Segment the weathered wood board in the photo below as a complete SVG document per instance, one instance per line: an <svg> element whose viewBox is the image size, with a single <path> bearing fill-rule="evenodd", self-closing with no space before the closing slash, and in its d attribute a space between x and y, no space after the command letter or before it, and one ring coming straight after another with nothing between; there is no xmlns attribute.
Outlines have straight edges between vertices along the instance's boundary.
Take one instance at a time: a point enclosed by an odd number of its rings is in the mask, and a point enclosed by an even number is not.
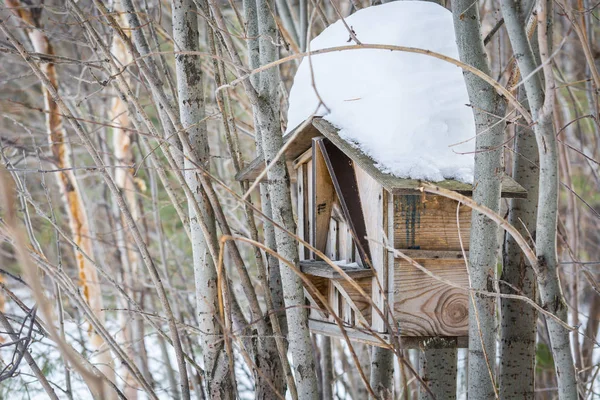
<svg viewBox="0 0 600 400"><path fill-rule="evenodd" d="M313 144L312 150L313 170L313 174L312 178L314 198L314 207L312 217L314 221L313 225L314 245L320 251L325 252L328 238L330 221L332 209L335 197L335 191L332 179L330 173L320 146ZM313 139L314 142L319 139Z"/></svg>
<svg viewBox="0 0 600 400"><path fill-rule="evenodd" d="M457 202L441 196L431 195L395 195L394 200L394 246L398 249L407 249L461 251L461 240L465 250L469 249L471 219L471 209L461 204L457 220Z"/></svg>
<svg viewBox="0 0 600 400"><path fill-rule="evenodd" d="M357 342L380 347L389 346L390 338L390 334L372 333L367 330L364 330L348 327L344 330L352 342ZM309 327L312 332L315 333L338 338L344 341L344 337L340 329L335 323L329 322L324 322L320 320L309 319ZM431 336L425 337L417 337L399 336L400 347L404 349L422 349L425 342L430 343ZM454 341L457 348L468 348L468 336L447 338L447 341ZM447 342L443 347L447 349Z"/></svg>
<svg viewBox="0 0 600 400"><path fill-rule="evenodd" d="M402 336L468 336L468 320L469 300L467 291L453 287L428 275L402 259L395 259L394 279L395 285L393 310L394 316L398 321ZM463 259L430 259L414 258L419 263L434 275L467 289L469 284L466 267Z"/></svg>
<svg viewBox="0 0 600 400"><path fill-rule="evenodd" d="M368 299L365 299L351 283L344 279L332 281L334 285L343 296L346 302L355 313L353 321L347 321L350 323L357 326L362 326L359 321L361 321L360 315L365 320L362 320L369 328L371 324L371 316L372 310ZM372 280L369 276L368 278L361 278L355 279L356 282L367 295L371 296L371 290Z"/></svg>

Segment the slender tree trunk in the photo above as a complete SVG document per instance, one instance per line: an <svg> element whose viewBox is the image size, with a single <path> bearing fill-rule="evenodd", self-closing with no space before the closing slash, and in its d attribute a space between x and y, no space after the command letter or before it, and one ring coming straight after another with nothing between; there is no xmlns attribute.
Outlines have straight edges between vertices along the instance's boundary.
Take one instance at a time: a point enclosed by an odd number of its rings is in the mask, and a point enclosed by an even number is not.
<svg viewBox="0 0 600 400"><path fill-rule="evenodd" d="M531 76L537 67L531 47L519 18L515 0L502 2L502 10L515 57L523 76L530 78L525 81L525 87L534 122L533 126L538 146L540 170L538 205L538 211L536 223L536 253L538 260L540 297L544 308L550 310L563 321L568 322L568 309L562 293L557 272L557 250L556 246L558 199L558 152L555 132L553 124L554 90L554 80L551 64L543 66L546 84L545 93L540 79L537 75ZM564 400L578 399L577 380L572 356L568 331L553 319L546 319L557 377L559 399ZM548 58L551 38L548 34L548 24L551 20L551 3L542 0L539 5L538 14L538 38L542 63Z"/></svg>
<svg viewBox="0 0 600 400"><path fill-rule="evenodd" d="M420 352L420 376L434 395L433 398L425 388L419 386L419 400L430 400L437 399L452 400L456 399L457 385L457 352L455 340L447 341L442 338L434 338L424 344L424 348ZM432 349L427 346L436 347ZM440 348L446 346L446 348Z"/></svg>
<svg viewBox="0 0 600 400"><path fill-rule="evenodd" d="M206 387L209 398L219 399L234 399L234 391L229 365L229 358L222 339L222 331L218 316L218 299L217 274L214 261L210 256L207 246L207 240L216 241L216 229L215 218L198 176L201 172L186 158L184 162L184 177L195 197L188 197L188 202L196 293L196 304L199 323L201 345L203 352ZM186 130L191 148L195 153L195 159L201 163L204 169L210 170L209 148L205 117L202 70L199 55L176 55L176 75L181 123ZM199 51L198 24L195 7L192 0L172 0L173 34L176 51ZM198 219L204 220L214 238L210 239L205 238ZM197 216L193 203L198 203L203 214Z"/></svg>
<svg viewBox="0 0 600 400"><path fill-rule="evenodd" d="M391 350L373 346L371 352L371 362L370 385L378 396L378 399L387 400L393 399L394 389L394 365L395 353Z"/></svg>
<svg viewBox="0 0 600 400"><path fill-rule="evenodd" d="M503 171L501 145L503 140L505 103L487 83L469 73L465 73L465 81L474 113L476 126L475 185L472 199L498 213L500 206L500 181ZM496 390L494 380L496 353L496 303L494 297L471 295L469 314L469 346L468 391L470 399L492 399L496 397ZM469 275L471 288L495 292L496 268L498 257L498 228L496 224L475 210L472 214L471 238L469 256ZM482 38L478 5L470 0L455 0L452 4L456 37L461 61L473 66L489 75L490 70Z"/></svg>
<svg viewBox="0 0 600 400"><path fill-rule="evenodd" d="M534 399L535 357L536 350L537 312L520 300L502 299L501 326L500 367L499 385L501 399ZM514 157L513 176L528 192L528 199L511 199L509 221L525 238L530 234L535 237L535 225L537 206L537 183L538 179L537 152L535 137L529 129L518 128ZM507 234L505 243L503 268L500 285L502 293L525 295L535 300L535 277L532 269L511 236Z"/></svg>
<svg viewBox="0 0 600 400"><path fill-rule="evenodd" d="M304 290L300 278L284 264L280 262L280 271L282 279L284 299L287 310L288 325L294 328L288 330L289 345L292 355L299 400L317 399L318 391L314 358L308 325L308 315L305 306ZM256 107L258 127L261 134L265 163L271 164L282 146L282 136L279 112L278 88L279 84L279 72L275 67L261 73ZM296 227L293 215L290 188L290 181L284 157L276 161L268 172L269 188L273 219L291 233L295 233ZM277 39L277 31L272 11L275 5L267 0L257 0L257 15L259 34L260 64L264 65L278 59L277 47L274 43ZM285 258L297 265L299 261L298 246L295 240L286 232L276 229L275 236L278 253Z"/></svg>
<svg viewBox="0 0 600 400"><path fill-rule="evenodd" d="M537 311L522 301L510 299L501 299L501 329L500 352L499 391L501 399L524 400L533 399L535 395L535 365L537 322ZM513 178L528 191L528 199L511 199L509 207L509 223L515 227L523 237L531 236L532 242L535 237L539 174L537 145L533 130L516 125L515 130L516 139L514 147ZM536 300L536 284L534 272L511 235L506 235L503 256L503 267L500 284L502 293L523 295Z"/></svg>
<svg viewBox="0 0 600 400"><path fill-rule="evenodd" d="M83 256L82 252L93 258L93 246L92 239L89 229L88 218L80 188L71 163L71 150L67 142L67 133L63 125L62 114L50 91L45 88L42 89L46 112L46 126L48 134L48 140L57 169L62 170L56 176L63 203L66 210L73 241L78 247L74 251L79 277L79 283L82 289L84 298L100 322L104 324L105 320L101 287L97 271L90 261ZM33 7L25 7L17 0L7 0L6 4L14 9L18 16L35 29L28 29L27 33L35 51L39 53L53 55L54 51L47 37L41 28L39 19L42 13L33 12ZM115 382L114 366L109 348L101 336L94 331L89 330L90 340L95 350L100 350L97 359L99 363L98 367L109 380ZM39 68L46 76L53 87L58 91L58 77L55 66L52 62L41 63ZM107 385L104 392L109 399L116 398L116 393Z"/></svg>
<svg viewBox="0 0 600 400"><path fill-rule="evenodd" d="M334 369L332 351L331 337L327 336L321 336L321 352L322 392L322 400L334 400Z"/></svg>
<svg viewBox="0 0 600 400"><path fill-rule="evenodd" d="M113 147L116 160L115 177L115 183L123 192L133 218L137 221L141 214L136 194L136 180L131 167L134 163L132 144L132 137L133 133L129 130L130 124L127 106L121 97L116 95L113 99L109 115L111 121L115 122L119 127L113 129ZM135 290L139 269L139 260L134 241L126 226L125 220L122 216L120 220L123 230L120 234L121 249L122 273L124 287L128 294L141 304ZM145 366L141 356L145 353L143 333L139 326L143 322L136 319L135 313L121 313L121 321L123 337L131 344L128 348L128 354L131 359L136 361L139 368L143 371ZM111 51L120 64L124 66L132 62L132 58L116 34L114 35L111 47ZM124 379L126 383L125 394L129 399L136 400L139 388L130 372L126 370ZM124 28L128 26L121 13L118 20ZM128 305L126 302L122 305L127 309ZM120 6L115 9L120 10Z"/></svg>

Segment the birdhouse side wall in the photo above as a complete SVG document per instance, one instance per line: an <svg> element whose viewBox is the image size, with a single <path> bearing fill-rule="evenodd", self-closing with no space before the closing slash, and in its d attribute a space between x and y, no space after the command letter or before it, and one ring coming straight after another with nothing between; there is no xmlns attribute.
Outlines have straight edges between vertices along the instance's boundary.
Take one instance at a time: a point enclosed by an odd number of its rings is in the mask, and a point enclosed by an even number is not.
<svg viewBox="0 0 600 400"><path fill-rule="evenodd" d="M354 162L354 166L363 214L365 222L371 258L371 266L375 272L372 284L372 301L384 314L387 307L387 302L393 302L393 254L390 250L386 248L384 243L393 241L393 197L369 174ZM387 325L378 312L372 312L372 330L379 332L387 332Z"/></svg>
<svg viewBox="0 0 600 400"><path fill-rule="evenodd" d="M393 269L394 291L393 313L399 325L401 335L416 337L443 336L463 337L468 335L468 319L469 299L465 289L469 287L465 259L468 255L471 220L471 209L445 197L419 193L394 196L393 206L394 220L394 247L416 262L417 266L396 254Z"/></svg>

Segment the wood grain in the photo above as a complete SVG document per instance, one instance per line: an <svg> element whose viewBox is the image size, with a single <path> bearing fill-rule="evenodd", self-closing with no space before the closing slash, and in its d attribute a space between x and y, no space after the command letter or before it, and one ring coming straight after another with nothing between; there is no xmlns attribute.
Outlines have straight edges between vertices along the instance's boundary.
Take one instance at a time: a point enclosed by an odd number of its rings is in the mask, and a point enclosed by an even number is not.
<svg viewBox="0 0 600 400"><path fill-rule="evenodd" d="M371 317L372 309L367 298L366 300L349 282L344 279L332 281L334 285L342 295L349 306L354 312L353 319L346 318L347 322L351 324L351 326L363 326L359 323L362 321L365 325L370 327L371 323ZM359 278L355 279L356 283L360 285L364 292L370 295L371 291L372 279L368 277L366 278Z"/></svg>
<svg viewBox="0 0 600 400"><path fill-rule="evenodd" d="M400 249L438 250L453 251L461 251L458 229L460 225L460 233L465 250L468 250L470 236L471 216L471 209L466 206L461 206L458 221L456 216L457 202L450 199L435 195L395 195L394 200L394 247Z"/></svg>
<svg viewBox="0 0 600 400"><path fill-rule="evenodd" d="M396 259L395 263L394 276L395 287L393 312L400 325L401 335L406 336L468 336L468 321L469 299L466 291L450 286L433 278L401 259ZM468 278L464 260L458 259L423 259L414 259L435 275L459 285L468 289Z"/></svg>
<svg viewBox="0 0 600 400"><path fill-rule="evenodd" d="M352 342L356 342L381 347L389 345L390 341L390 335L378 333L377 336L365 330L348 327L344 329ZM341 330L335 323L329 322L324 322L320 320L309 319L309 328L314 333L328 336L338 338L343 340L343 336ZM402 336L398 338L400 342L400 347L404 349L419 349L423 348L425 342L429 342L433 337L412 337ZM457 348L468 348L468 337L462 336L458 337L447 338L447 340L454 340ZM444 344L443 348L448 348L447 344ZM432 349L437 347L428 347Z"/></svg>
<svg viewBox="0 0 600 400"><path fill-rule="evenodd" d="M323 277L324 278L341 280L346 279L343 276L324 261L304 260L299 262L301 271L307 275ZM354 279L368 277L372 277L374 274L374 270L355 267L349 267L341 265L340 267L346 274Z"/></svg>
<svg viewBox="0 0 600 400"><path fill-rule="evenodd" d="M328 238L331 213L335 197L335 191L332 179L320 146L316 145L316 141L321 139L316 137L313 141L312 151L313 169L312 181L313 187L313 199L314 207L312 217L314 221L313 228L314 246L320 251L325 252Z"/></svg>

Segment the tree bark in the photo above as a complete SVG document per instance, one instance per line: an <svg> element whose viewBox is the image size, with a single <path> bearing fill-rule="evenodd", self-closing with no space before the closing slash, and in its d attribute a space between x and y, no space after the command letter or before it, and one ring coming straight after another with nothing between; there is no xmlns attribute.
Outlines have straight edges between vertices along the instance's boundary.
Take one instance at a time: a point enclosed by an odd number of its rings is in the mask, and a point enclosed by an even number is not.
<svg viewBox="0 0 600 400"><path fill-rule="evenodd" d="M442 338L434 338L424 344L424 348L420 352L420 376L434 395L433 398L425 388L419 386L419 400L430 400L437 399L452 400L456 399L457 387L457 353L456 344L454 340L447 341ZM427 347L435 347L433 349Z"/></svg>
<svg viewBox="0 0 600 400"><path fill-rule="evenodd" d="M389 400L393 399L394 389L394 363L395 355L394 351L374 346L371 352L371 363L370 384L375 393L378 395L378 399L385 400Z"/></svg>
<svg viewBox="0 0 600 400"><path fill-rule="evenodd" d="M201 173L187 157L184 162L184 177L193 195L187 197L190 220L191 241L196 293L196 304L205 374L206 390L209 398L234 399L235 395L229 367L229 358L222 339L222 329L219 320L217 273L214 262L209 253L207 246L208 241L217 242L215 217L197 174ZM202 70L199 55L176 55L175 62L180 118L196 160L206 170L210 170L209 147L205 116ZM176 51L185 52L200 51L199 42L198 23L194 3L190 0L172 0L173 36ZM205 238L198 219L202 219L207 226L211 238ZM193 202L198 204L203 215L197 215Z"/></svg>
<svg viewBox="0 0 600 400"><path fill-rule="evenodd" d="M294 329L288 329L288 339L293 361L299 399L315 399L319 396L315 372L315 364L308 324L308 319L302 282L296 274L280 262L280 270L288 324ZM279 77L279 69L274 68L261 72L258 90L258 101L255 109L258 115L257 128L261 134L265 163L271 164L282 146L282 135L279 114L279 101L278 97ZM293 215L290 188L290 181L284 157L280 157L268 171L269 190L273 219L291 233L297 232ZM265 65L277 59L278 55L275 43L277 39L277 31L271 10L275 5L267 0L257 0L257 15L259 35L260 64ZM287 232L276 229L275 236L278 253L296 265L299 261L298 246L296 242Z"/></svg>
<svg viewBox="0 0 600 400"><path fill-rule="evenodd" d="M92 239L89 229L88 217L81 192L71 161L71 149L67 142L67 133L64 127L62 115L58 105L47 88L42 89L46 112L46 126L48 134L48 140L56 168L62 170L55 174L65 209L67 213L70 230L75 244L74 253L78 271L79 281L85 300L101 323L105 323L104 309L100 281L96 269L84 256L82 252L93 258L93 248ZM42 13L32 13L33 7L23 7L19 0L7 0L6 5L14 9L15 13L33 29L26 29L34 50L39 53L53 55L54 50L43 30L39 19ZM110 351L102 337L90 329L90 340L95 350L101 350L98 356L99 368L111 382L115 382L114 366ZM46 62L39 65L40 70L45 74L53 88L58 91L58 76L54 63ZM115 392L107 386L104 392L109 399L116 398Z"/></svg>
<svg viewBox="0 0 600 400"><path fill-rule="evenodd" d="M465 80L476 122L475 186L472 199L498 213L500 206L500 179L503 174L501 145L503 141L505 102L490 85L469 73L465 73ZM496 302L494 297L488 296L471 295L469 314L469 350L468 387L469 397L479 399L492 399L496 397L496 390L493 378L495 369L497 324L495 318ZM497 239L498 229L496 224L475 210L472 214L471 237L469 256L469 274L471 288L495 292L496 272L499 245ZM490 69L482 39L478 5L469 0L457 0L452 3L452 9L460 60L490 75Z"/></svg>
<svg viewBox="0 0 600 400"><path fill-rule="evenodd" d="M502 2L502 10L514 55L523 76L528 78L524 85L534 121L533 128L535 133L539 155L539 185L538 208L536 223L536 255L538 259L540 297L544 308L553 312L563 321L568 322L568 309L562 293L557 272L557 250L556 246L558 201L558 150L553 122L554 92L555 88L551 64L543 67L546 88L545 93L540 77L532 74L537 67L534 55L522 23L520 23L515 0ZM557 377L559 399L564 400L578 399L577 380L570 346L569 331L552 319L546 319ZM547 13L548 4L543 0L539 3L538 16L538 38L542 63L548 58L551 38L547 31L551 15ZM548 2L551 10L552 2Z"/></svg>

